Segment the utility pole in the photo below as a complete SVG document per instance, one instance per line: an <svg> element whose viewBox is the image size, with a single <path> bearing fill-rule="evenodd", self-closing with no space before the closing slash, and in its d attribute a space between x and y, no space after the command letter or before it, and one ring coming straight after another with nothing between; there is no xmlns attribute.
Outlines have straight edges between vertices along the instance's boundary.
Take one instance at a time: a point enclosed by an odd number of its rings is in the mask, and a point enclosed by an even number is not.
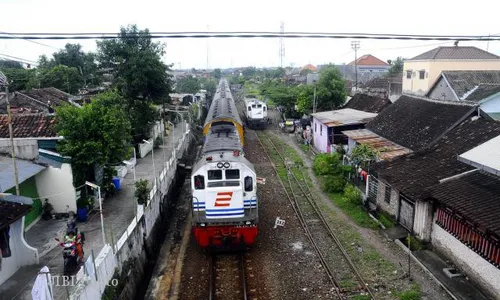
<svg viewBox="0 0 500 300"><path fill-rule="evenodd" d="M352 48L355 52L355 88L357 92L358 86L358 76L357 59L357 51L360 47L360 42L358 41L353 41L352 40L351 45Z"/></svg>
<svg viewBox="0 0 500 300"><path fill-rule="evenodd" d="M207 54L206 61L206 69L208 73L209 67L209 38L207 38L206 43L206 56ZM207 25L207 32L211 31L210 30L210 28L208 24Z"/></svg>
<svg viewBox="0 0 500 300"><path fill-rule="evenodd" d="M9 85L7 77L1 72L0 73L0 85L5 85L6 95L6 100L8 116L8 125L11 147L11 151L13 163L15 184L16 191L16 195L19 196L20 194L19 184L18 179L18 171L14 143L13 134L12 123L12 119L9 98L9 92L8 85Z"/></svg>
<svg viewBox="0 0 500 300"><path fill-rule="evenodd" d="M282 21L280 25L280 31L281 35L279 39L280 47L280 53L279 51L280 59L280 67L283 68L283 61L285 54L285 49L283 37L284 33L284 22Z"/></svg>
<svg viewBox="0 0 500 300"><path fill-rule="evenodd" d="M318 80L314 79L314 87L313 102L313 113L316 113L316 91L317 81Z"/></svg>

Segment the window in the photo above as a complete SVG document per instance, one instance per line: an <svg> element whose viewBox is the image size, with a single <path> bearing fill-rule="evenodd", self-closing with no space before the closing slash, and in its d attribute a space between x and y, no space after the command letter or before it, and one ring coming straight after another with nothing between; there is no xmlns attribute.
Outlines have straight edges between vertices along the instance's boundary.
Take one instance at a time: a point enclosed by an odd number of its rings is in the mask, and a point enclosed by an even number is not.
<svg viewBox="0 0 500 300"><path fill-rule="evenodd" d="M407 79L411 79L412 77L412 71L410 70L408 71L406 71L406 77Z"/></svg>
<svg viewBox="0 0 500 300"><path fill-rule="evenodd" d="M322 130L323 126L321 124L320 126L320 135L322 135Z"/></svg>
<svg viewBox="0 0 500 300"><path fill-rule="evenodd" d="M263 111L266 111L266 106L264 106L263 109Z"/></svg>
<svg viewBox="0 0 500 300"><path fill-rule="evenodd" d="M419 73L419 79L425 79L425 70L420 70Z"/></svg>
<svg viewBox="0 0 500 300"><path fill-rule="evenodd" d="M208 180L221 180L222 178L222 170L209 170L208 173Z"/></svg>
<svg viewBox="0 0 500 300"><path fill-rule="evenodd" d="M7 228L1 229L0 230L0 249L1 257L8 258L6 257L11 257L12 253L10 248L9 239L10 235L12 234L10 231L10 226L5 227Z"/></svg>
<svg viewBox="0 0 500 300"><path fill-rule="evenodd" d="M390 186L386 186L385 189L384 201L387 203L390 203L391 197L391 188Z"/></svg>
<svg viewBox="0 0 500 300"><path fill-rule="evenodd" d="M240 186L240 182L238 181L219 181L215 182L209 182L207 185L207 187L233 187Z"/></svg>
<svg viewBox="0 0 500 300"><path fill-rule="evenodd" d="M248 176L246 178L245 176L244 184L245 192L249 192L253 191L253 181L252 177Z"/></svg>
<svg viewBox="0 0 500 300"><path fill-rule="evenodd" d="M195 189L200 190L205 188L204 178L205 177L201 175L197 175L194 177Z"/></svg>
<svg viewBox="0 0 500 300"><path fill-rule="evenodd" d="M248 111L251 111L251 106L248 106Z"/></svg>
<svg viewBox="0 0 500 300"><path fill-rule="evenodd" d="M240 178L240 174L239 170L227 170L225 171L226 179L238 179Z"/></svg>
<svg viewBox="0 0 500 300"><path fill-rule="evenodd" d="M257 108L261 108L262 106L263 105L259 104L258 103Z"/></svg>
<svg viewBox="0 0 500 300"><path fill-rule="evenodd" d="M314 126L314 132L317 132L317 123L315 123Z"/></svg>
<svg viewBox="0 0 500 300"><path fill-rule="evenodd" d="M256 108L256 105L254 104L253 103L252 108Z"/></svg>

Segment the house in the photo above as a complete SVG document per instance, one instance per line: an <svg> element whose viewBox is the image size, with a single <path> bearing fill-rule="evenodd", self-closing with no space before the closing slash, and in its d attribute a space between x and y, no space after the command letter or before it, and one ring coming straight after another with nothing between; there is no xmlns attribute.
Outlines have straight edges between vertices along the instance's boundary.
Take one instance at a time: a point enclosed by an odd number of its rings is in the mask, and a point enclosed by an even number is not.
<svg viewBox="0 0 500 300"><path fill-rule="evenodd" d="M370 54L368 54L360 57L348 64L348 65L353 66L357 66L358 74L369 73L387 73L391 66L388 63L381 60Z"/></svg>
<svg viewBox="0 0 500 300"><path fill-rule="evenodd" d="M458 71L443 71L427 93L426 97L439 100L458 101L469 101L477 103L482 111L494 119L500 120L500 70L495 71L471 71L462 70Z"/></svg>
<svg viewBox="0 0 500 300"><path fill-rule="evenodd" d="M54 127L56 118L52 115L36 114L19 114L12 117L13 136L19 173L21 174L21 166L24 166L23 175L19 177L21 195L33 198L33 209L26 218L27 225L31 224L40 216L43 199L47 199L57 213L76 212L76 193L73 184L73 174L69 157L64 157L56 152L56 143L63 138L56 135ZM2 176L10 177L10 180L0 184L0 192L8 191L15 194L13 179L14 177L12 159L5 156L0 156L2 164ZM0 154L11 155L11 145L8 128L8 117L0 114Z"/></svg>
<svg viewBox="0 0 500 300"><path fill-rule="evenodd" d="M0 286L14 274L17 270L23 266L30 265L38 263L38 250L28 245L24 239L24 217L32 210L31 199L19 196L0 194L0 271Z"/></svg>
<svg viewBox="0 0 500 300"><path fill-rule="evenodd" d="M367 94L361 93L356 93L342 108L349 108L366 112L375 113L379 113L391 104L391 102L388 98L384 97L371 96Z"/></svg>
<svg viewBox="0 0 500 300"><path fill-rule="evenodd" d="M436 142L421 150L409 154L403 155L391 160L386 160L372 164L369 184L371 189L377 191L376 204L378 208L394 216L401 225L424 240L429 240L432 226L433 205L425 200L429 197L428 189L438 184L444 179L453 177L475 169L475 168L458 160L457 156L491 139L500 135L500 122L491 121L479 116L469 116L465 121L455 127Z"/></svg>
<svg viewBox="0 0 500 300"><path fill-rule="evenodd" d="M398 74L384 76L380 77L376 77L362 84L358 89L362 93L372 96L383 98L388 98L393 102L399 98L402 94L402 73L396 73Z"/></svg>
<svg viewBox="0 0 500 300"><path fill-rule="evenodd" d="M29 113L52 113L55 107L62 105L69 104L78 105L70 100L71 95L52 87L48 87L50 88L34 89L28 91L24 91L12 93L9 97L9 101L11 106L11 110L12 114ZM0 100L0 114L6 114L6 100L5 97Z"/></svg>
<svg viewBox="0 0 500 300"><path fill-rule="evenodd" d="M446 47L442 46L431 50L404 61L403 74L403 94L409 94L423 96L427 94L432 85L438 78L442 71L465 70L500 70L500 57L496 55L475 47L470 46L464 47L458 46Z"/></svg>
<svg viewBox="0 0 500 300"><path fill-rule="evenodd" d="M337 110L321 112L312 114L313 120L312 126L314 146L319 152L328 153L332 152L332 145L338 144L347 145L347 138L341 131L363 128L365 124L377 116L377 114L349 108L345 108Z"/></svg>

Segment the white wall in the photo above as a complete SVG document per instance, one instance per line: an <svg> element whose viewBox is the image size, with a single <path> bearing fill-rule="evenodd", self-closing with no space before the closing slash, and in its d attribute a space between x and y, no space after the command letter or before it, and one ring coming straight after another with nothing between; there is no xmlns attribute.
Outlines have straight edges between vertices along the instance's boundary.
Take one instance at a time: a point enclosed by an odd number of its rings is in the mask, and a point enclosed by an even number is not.
<svg viewBox="0 0 500 300"><path fill-rule="evenodd" d="M28 245L24 239L23 232L24 217L10 225L10 248L13 256L7 258L3 257L2 259L0 277L0 285L8 279L21 267L27 265L38 264L38 251L34 248Z"/></svg>
<svg viewBox="0 0 500 300"><path fill-rule="evenodd" d="M43 205L45 197L49 199L49 203L53 206L55 212L62 213L72 211L76 213L77 209L76 204L76 195L73 183L73 177L71 167L71 165L67 163L63 163L60 169L50 166L35 176L38 193Z"/></svg>
<svg viewBox="0 0 500 300"><path fill-rule="evenodd" d="M480 105L481 109L482 110L487 113L500 113L500 95Z"/></svg>
<svg viewBox="0 0 500 300"><path fill-rule="evenodd" d="M497 268L484 259L438 225L433 221L431 238L433 246L438 250L443 253L455 263L461 271L462 271L470 277L474 278L481 286L492 294L497 295L496 299L500 299L500 269Z"/></svg>
<svg viewBox="0 0 500 300"><path fill-rule="evenodd" d="M17 158L30 160L38 158L38 141L35 139L14 139L15 150ZM0 139L0 153L5 154L11 154L11 144L10 139Z"/></svg>

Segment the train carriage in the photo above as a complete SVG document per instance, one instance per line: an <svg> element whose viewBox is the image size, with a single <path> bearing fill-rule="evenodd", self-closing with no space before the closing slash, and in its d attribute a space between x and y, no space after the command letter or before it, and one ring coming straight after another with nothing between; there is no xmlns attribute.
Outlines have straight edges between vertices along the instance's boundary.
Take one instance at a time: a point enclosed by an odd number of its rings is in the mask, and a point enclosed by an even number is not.
<svg viewBox="0 0 500 300"><path fill-rule="evenodd" d="M199 161L193 166L192 175L192 193L193 233L198 244L202 247L216 246L214 247L227 246L234 248L251 245L255 242L258 232L258 207L256 173L252 164L244 157L243 144L243 128L226 81L222 79L220 83L207 117L204 130L204 143Z"/></svg>

